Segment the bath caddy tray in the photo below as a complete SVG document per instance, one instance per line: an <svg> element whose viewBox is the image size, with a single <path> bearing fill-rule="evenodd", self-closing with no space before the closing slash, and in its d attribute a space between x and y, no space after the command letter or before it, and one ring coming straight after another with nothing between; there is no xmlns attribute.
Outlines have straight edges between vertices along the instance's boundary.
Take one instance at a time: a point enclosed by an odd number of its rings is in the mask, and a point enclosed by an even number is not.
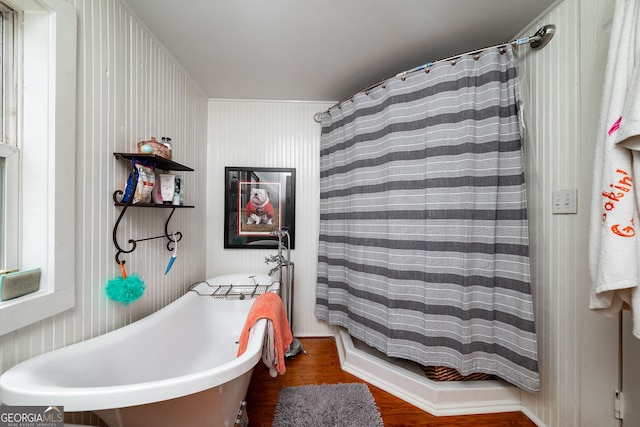
<svg viewBox="0 0 640 427"><path fill-rule="evenodd" d="M275 289L272 284L268 285L261 285L257 284L253 285L235 285L231 284L225 285L212 285L206 281L200 281L192 284L187 290L194 292L200 296L204 296L219 299L238 299L243 300L247 298L253 299L264 293ZM196 286L203 283L206 284L208 288L205 293L195 289ZM274 283L278 283L276 280Z"/></svg>
<svg viewBox="0 0 640 427"><path fill-rule="evenodd" d="M176 232L169 232L168 227L170 221L174 213L176 208L194 208L194 206L154 204L133 204L133 197L129 197L128 201L124 203L120 201L123 194L123 190L116 190L113 194L112 198L115 206L123 207L115 223L112 233L112 237L114 245L117 251L115 257L116 264L123 264L126 262L120 259L121 255L133 252L136 248L139 242L158 239L167 239L166 246L168 251L172 251L175 243L182 239L182 234L180 231ZM136 208L140 207L147 208L159 208L172 209L165 222L163 235L138 239L128 239L129 249L125 249L118 243L117 234L118 227L128 208ZM135 167L133 163L133 159L144 159L152 163L159 169L177 171L194 171L194 169L154 154L124 153L116 152L114 155L116 159L122 161L129 169L129 174L133 176ZM131 193L135 194L137 181L133 179L133 188Z"/></svg>

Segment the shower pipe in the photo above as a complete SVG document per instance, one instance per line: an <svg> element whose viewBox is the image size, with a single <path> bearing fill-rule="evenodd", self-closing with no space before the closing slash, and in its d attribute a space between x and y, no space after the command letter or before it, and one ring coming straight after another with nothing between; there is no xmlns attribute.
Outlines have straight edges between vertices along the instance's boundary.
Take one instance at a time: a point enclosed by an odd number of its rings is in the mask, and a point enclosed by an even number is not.
<svg viewBox="0 0 640 427"><path fill-rule="evenodd" d="M281 296L284 295L283 302L285 306L286 315L290 327L293 333L293 269L294 263L291 262L290 236L287 230L283 229L276 229L271 232L269 236L277 236L278 240L278 255L275 257L269 257L265 258L265 264L277 260L278 265L280 282L282 282L282 271L283 265L286 265L287 278L286 283L282 283L284 290L281 287ZM292 358L301 352L307 355L306 351L298 339L294 336L292 341L285 354L285 358ZM287 256L285 260L282 254L282 247L286 248ZM286 247L283 243L283 237L287 237L287 242Z"/></svg>
<svg viewBox="0 0 640 427"><path fill-rule="evenodd" d="M531 48L537 50L542 48L548 44L555 34L556 27L552 23L542 27L532 36L527 36L507 42L467 52L431 62L406 70L395 75L394 77L402 77L403 82L407 75L415 72L424 70L427 74L430 71L430 67L438 63L451 61L454 66L457 60L464 55L477 54L483 51L494 48L501 48L510 45L518 46L525 44L529 44ZM352 99L358 93L363 93L368 94L369 91L379 86L386 87L387 78L363 89L339 101L322 113L316 113L313 118L317 123L321 122L321 115L327 113L332 109L337 107L340 108L343 103Z"/></svg>

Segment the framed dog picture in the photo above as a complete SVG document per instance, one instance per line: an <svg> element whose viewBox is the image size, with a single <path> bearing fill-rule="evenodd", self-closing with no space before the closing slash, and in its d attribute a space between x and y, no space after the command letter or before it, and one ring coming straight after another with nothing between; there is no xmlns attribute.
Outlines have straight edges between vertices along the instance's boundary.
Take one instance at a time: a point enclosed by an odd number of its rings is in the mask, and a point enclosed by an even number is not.
<svg viewBox="0 0 640 427"><path fill-rule="evenodd" d="M225 167L225 215L224 248L256 249L277 248L278 243L277 230L286 230L290 238L282 237L284 245L289 244L291 249L295 249L295 186L296 170L292 168L262 168L240 167Z"/></svg>

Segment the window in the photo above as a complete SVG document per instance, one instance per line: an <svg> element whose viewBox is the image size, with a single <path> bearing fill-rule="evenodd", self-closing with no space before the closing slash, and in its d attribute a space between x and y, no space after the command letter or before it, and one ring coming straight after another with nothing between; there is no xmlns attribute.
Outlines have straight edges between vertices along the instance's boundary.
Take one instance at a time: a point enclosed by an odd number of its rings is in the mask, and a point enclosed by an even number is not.
<svg viewBox="0 0 640 427"><path fill-rule="evenodd" d="M18 242L16 229L17 219L17 187L18 173L17 169L18 155L16 128L16 115L11 113L17 110L17 102L15 88L17 72L16 61L17 50L15 46L16 41L15 30L19 27L18 22L19 15L6 5L0 2L0 67L2 71L2 78L0 78L0 269L9 269L17 267Z"/></svg>
<svg viewBox="0 0 640 427"><path fill-rule="evenodd" d="M73 307L75 296L74 288L75 256L74 250L75 184L74 164L75 160L76 52L77 11L73 5L63 0L40 0L36 2L26 2L22 0L0 0L18 16L14 20L14 53L16 73L10 87L3 86L3 100L7 100L7 91L15 95L15 114L3 115L3 130L14 125L5 121L15 115L15 140L10 144L3 141L0 145L0 156L3 160L4 178L3 188L4 242L16 241L17 250L6 246L5 259L13 258L17 268L24 270L40 268L42 272L39 291L8 301L0 302L0 335L49 317ZM7 61L3 44L3 71ZM7 21L3 18L3 28Z"/></svg>

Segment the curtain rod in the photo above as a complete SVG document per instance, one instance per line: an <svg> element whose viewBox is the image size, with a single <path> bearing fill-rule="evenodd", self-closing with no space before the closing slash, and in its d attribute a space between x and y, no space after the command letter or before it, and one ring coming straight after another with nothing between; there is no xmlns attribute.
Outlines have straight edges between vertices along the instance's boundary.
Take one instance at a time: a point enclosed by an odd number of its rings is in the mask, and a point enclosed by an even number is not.
<svg viewBox="0 0 640 427"><path fill-rule="evenodd" d="M555 25L549 24L542 27L532 36L527 36L507 42L467 52L446 58L427 63L399 73L393 77L398 77L402 76L404 80L408 74L423 70L427 72L429 68L435 64L449 61L453 61L463 56L470 54L479 53L489 49L503 47L509 45L520 46L518 45L529 44L531 48L537 50L546 46L553 37L555 33ZM314 120L319 124L321 115L328 112L333 108L338 107L344 102L353 98L357 93L366 92L383 84L390 79L385 79L363 89L339 101L330 107L325 112L314 114Z"/></svg>

